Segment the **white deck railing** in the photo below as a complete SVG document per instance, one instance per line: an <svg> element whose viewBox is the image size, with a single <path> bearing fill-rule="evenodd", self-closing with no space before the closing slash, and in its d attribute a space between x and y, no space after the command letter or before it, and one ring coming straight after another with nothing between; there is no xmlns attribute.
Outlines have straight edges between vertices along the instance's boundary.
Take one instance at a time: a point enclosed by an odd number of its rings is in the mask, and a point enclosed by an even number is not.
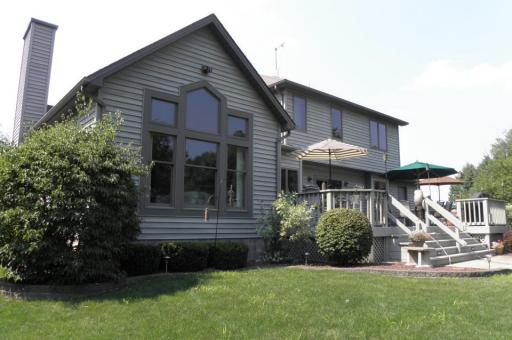
<svg viewBox="0 0 512 340"><path fill-rule="evenodd" d="M469 199L461 199L456 201L457 210L457 214L461 221L468 226L501 226L506 225L506 202L504 201L488 198L473 198Z"/></svg>
<svg viewBox="0 0 512 340"><path fill-rule="evenodd" d="M387 218L388 206L387 193L383 190L361 189L330 189L304 193L299 194L299 199L307 201L311 205L317 205L321 213L335 208L345 208L358 210L367 216L372 226L377 227L383 227L387 226Z"/></svg>

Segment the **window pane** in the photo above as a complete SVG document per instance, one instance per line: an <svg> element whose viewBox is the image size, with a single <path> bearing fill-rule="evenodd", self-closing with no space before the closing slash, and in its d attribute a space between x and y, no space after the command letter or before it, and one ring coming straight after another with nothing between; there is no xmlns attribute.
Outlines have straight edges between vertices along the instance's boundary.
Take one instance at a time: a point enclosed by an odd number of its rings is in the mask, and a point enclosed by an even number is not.
<svg viewBox="0 0 512 340"><path fill-rule="evenodd" d="M378 123L373 121L370 121L370 146L373 147L378 147Z"/></svg>
<svg viewBox="0 0 512 340"><path fill-rule="evenodd" d="M294 99L293 109L294 115L294 120L296 124L296 128L299 129L305 130L306 126L306 103L304 98L295 96Z"/></svg>
<svg viewBox="0 0 512 340"><path fill-rule="evenodd" d="M232 145L228 145L228 169L233 170L241 171L245 171L246 169L246 148L234 146Z"/></svg>
<svg viewBox="0 0 512 340"><path fill-rule="evenodd" d="M172 165L157 163L155 163L151 171L151 180L150 203L162 203L171 204L172 169Z"/></svg>
<svg viewBox="0 0 512 340"><path fill-rule="evenodd" d="M291 192L298 192L298 172L294 170L288 170L288 191Z"/></svg>
<svg viewBox="0 0 512 340"><path fill-rule="evenodd" d="M247 135L247 119L233 116L228 116L228 134L229 136L242 137L246 137Z"/></svg>
<svg viewBox="0 0 512 340"><path fill-rule="evenodd" d="M401 201L407 201L407 187L403 186L399 186L398 189L398 200Z"/></svg>
<svg viewBox="0 0 512 340"><path fill-rule="evenodd" d="M216 167L217 155L217 144L198 140L190 139L186 139L186 156L185 154L187 164L192 164L201 166Z"/></svg>
<svg viewBox="0 0 512 340"><path fill-rule="evenodd" d="M176 117L176 104L169 102L156 99L152 99L151 116L151 120L155 122L169 125L174 126Z"/></svg>
<svg viewBox="0 0 512 340"><path fill-rule="evenodd" d="M387 150L387 142L386 129L386 125L384 124L379 124L379 148L382 150Z"/></svg>
<svg viewBox="0 0 512 340"><path fill-rule="evenodd" d="M173 162L173 155L175 143L174 137L168 135L160 134L152 134L152 161L164 161Z"/></svg>
<svg viewBox="0 0 512 340"><path fill-rule="evenodd" d="M281 169L281 191L285 191L287 190L286 185L286 169Z"/></svg>
<svg viewBox="0 0 512 340"><path fill-rule="evenodd" d="M333 137L341 139L342 137L342 114L340 110L332 108L331 112L332 132Z"/></svg>
<svg viewBox="0 0 512 340"><path fill-rule="evenodd" d="M215 193L216 171L217 170L185 166L184 185L184 202L186 206L208 207L206 206L215 207Z"/></svg>
<svg viewBox="0 0 512 340"><path fill-rule="evenodd" d="M242 172L228 171L227 176L227 204L228 208L245 208L245 173Z"/></svg>
<svg viewBox="0 0 512 340"><path fill-rule="evenodd" d="M211 94L208 90L203 88L192 91L187 94L186 115L186 127L189 129L205 132L214 133L218 133L218 127L220 103L218 99Z"/></svg>

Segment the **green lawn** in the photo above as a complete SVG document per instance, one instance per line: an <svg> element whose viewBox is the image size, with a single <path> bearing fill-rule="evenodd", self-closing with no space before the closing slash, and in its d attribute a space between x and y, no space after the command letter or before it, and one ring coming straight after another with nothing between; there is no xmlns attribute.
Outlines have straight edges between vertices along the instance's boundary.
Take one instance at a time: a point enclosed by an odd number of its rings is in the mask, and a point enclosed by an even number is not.
<svg viewBox="0 0 512 340"><path fill-rule="evenodd" d="M422 279L391 277L364 273L351 273L328 270L308 270L283 268L227 272L211 272L154 278L131 284L127 290L88 300L68 302L33 301L29 302L8 300L0 297L0 335L2 339L21 338L25 339L56 338L147 338L214 339L218 338L299 339L389 338L480 339L486 338L499 339L512 338L511 295L512 275L480 279Z"/></svg>

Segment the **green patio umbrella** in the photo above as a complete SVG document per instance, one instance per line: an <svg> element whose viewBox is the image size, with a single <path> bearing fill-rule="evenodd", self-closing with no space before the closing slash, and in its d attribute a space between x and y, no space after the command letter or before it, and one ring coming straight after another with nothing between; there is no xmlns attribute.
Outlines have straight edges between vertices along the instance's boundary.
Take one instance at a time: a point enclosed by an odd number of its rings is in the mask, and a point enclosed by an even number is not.
<svg viewBox="0 0 512 340"><path fill-rule="evenodd" d="M388 179L393 180L414 180L419 181L420 179L442 177L458 173L455 169L448 167L427 163L417 161L415 162L390 171L386 173Z"/></svg>

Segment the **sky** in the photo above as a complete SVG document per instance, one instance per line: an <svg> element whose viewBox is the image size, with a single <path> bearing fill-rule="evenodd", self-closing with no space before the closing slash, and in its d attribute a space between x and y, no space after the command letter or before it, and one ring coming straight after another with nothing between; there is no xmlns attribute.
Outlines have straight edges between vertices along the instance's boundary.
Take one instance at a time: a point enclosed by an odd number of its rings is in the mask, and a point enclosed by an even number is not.
<svg viewBox="0 0 512 340"><path fill-rule="evenodd" d="M2 51L0 98L4 104L0 117L0 133L11 138L23 43L22 37L31 17L59 25L56 38L48 104L55 104L78 80L102 67L211 13L215 13L256 68L262 74L275 75L274 48L284 42L284 46L278 50L279 75L407 121L410 125L400 128L401 162L405 164L418 160L450 166L460 170L465 163L479 163L494 141L512 127L512 45L509 40L512 29L512 1L338 1L194 1L95 1L77 2L19 0L3 7L0 16L0 40Z"/></svg>

